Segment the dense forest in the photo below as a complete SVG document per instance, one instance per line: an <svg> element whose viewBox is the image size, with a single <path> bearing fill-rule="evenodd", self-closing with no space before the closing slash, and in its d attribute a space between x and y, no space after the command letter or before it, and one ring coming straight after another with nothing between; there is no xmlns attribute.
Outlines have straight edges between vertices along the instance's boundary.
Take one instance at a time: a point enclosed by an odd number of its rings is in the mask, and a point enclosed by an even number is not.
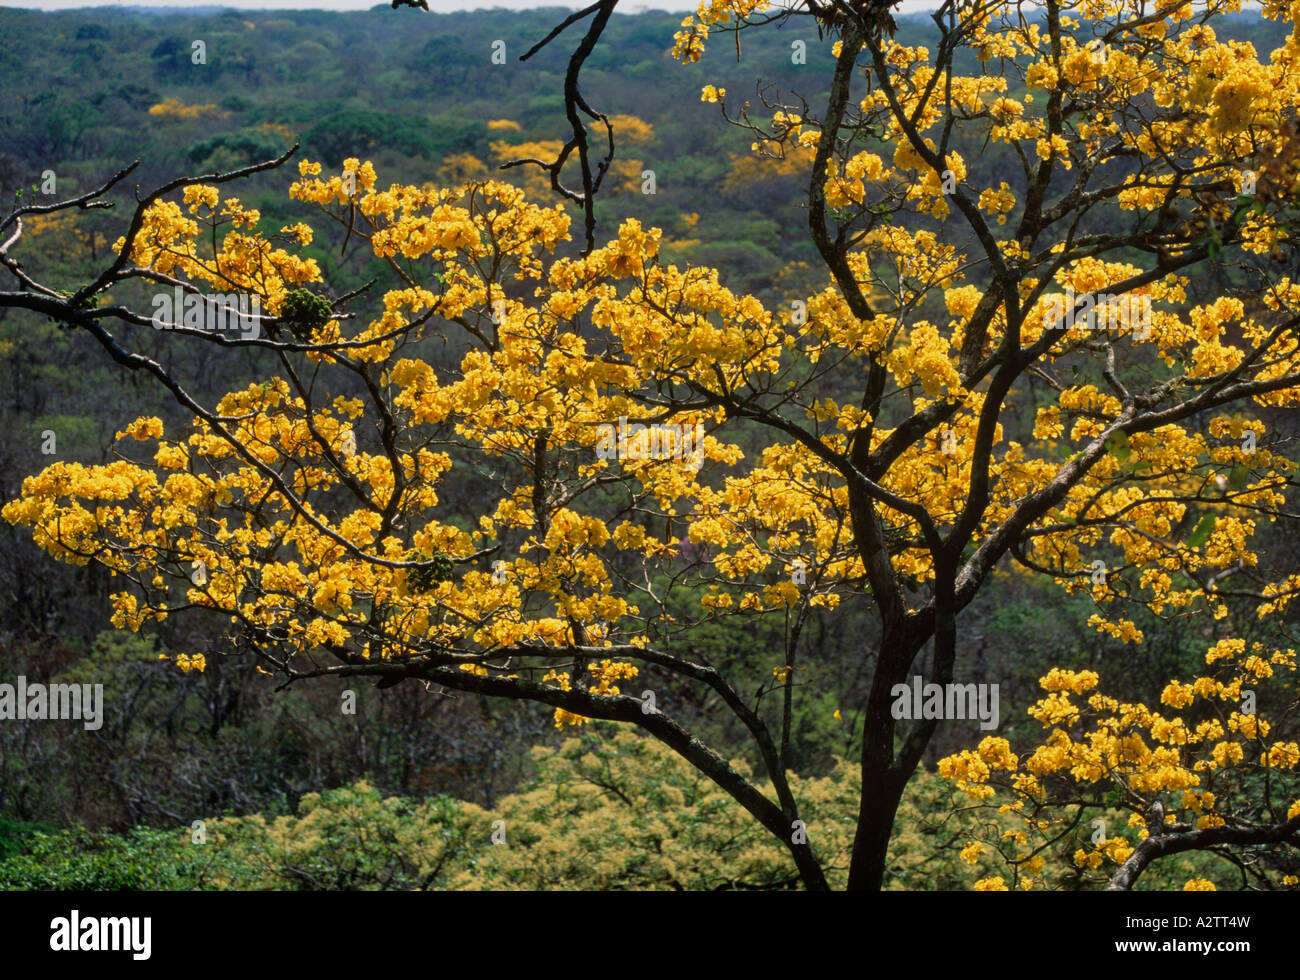
<svg viewBox="0 0 1300 980"><path fill-rule="evenodd" d="M53 563L22 526L0 523L0 682L104 683L106 716L100 729L23 720L0 723L0 888L784 888L799 884L790 861L735 801L655 741L605 722L565 730L545 707L410 682L387 686L334 678L287 685L232 649L222 616L198 612L129 630L109 629L117 583L102 566ZM228 190L273 230L303 219L287 192L304 158L336 174L349 157L372 161L381 183L448 186L489 178L513 182L544 207L559 202L539 168L502 164L557 153L567 133L563 92L568 48L554 44L519 62L567 13L561 9L424 15L383 5L366 12L161 12L100 8L52 14L0 8L0 201L62 199L90 192L137 158L131 187L245 167L301 147L285 167L255 174ZM627 218L661 230L663 261L718 268L723 286L780 310L826 286L808 226L808 150L763 155L744 113L766 124L770 105L824 105L835 64L835 36L804 20L713 42L699 62L673 64L674 14L615 15L582 71L584 95L613 124L614 160L596 204L598 242L610 240ZM960 618L958 683L998 684L1003 706L997 734L1022 748L1043 736L1027 712L1052 666L1099 671L1122 700L1158 705L1171 678L1193 675L1222 631L1212 617L1129 612L1142 643L1093 629L1094 600L1013 565L1001 567ZM102 464L114 459L116 435L138 416L159 416L170 431L191 420L144 375L119 368L81 332L32 312L0 306L0 504L21 497L23 480L55 461ZM871 666L863 656L881 631L864 604L814 608L799 636L799 682L813 693L793 703L787 762L837 883L846 871L861 787L857 772ZM1014 831L1007 817L965 806L965 794L938 773L938 760L977 744L986 733L971 719L941 726L904 794L890 845L885 888L968 888L971 837ZM117 209L66 210L25 223L22 263L36 276L72 291L102 268L130 213L126 197ZM760 684L784 656L786 623L772 617L709 621L673 638L679 650ZM190 344L136 328L133 348L183 373L205 405L266 377L257 350ZM337 297L375 280L375 293L400 285L389 263L348 245L348 227L316 223L316 238L302 248ZM682 688L671 703L675 717L747 772L763 764L745 732L711 692ZM1212 851L1192 851L1154 864L1138 888L1180 888L1191 877L1236 888L1238 866ZM480 473L438 491L441 521L473 528L491 477ZM951 142L983 180L1019 167L1012 148L960 129ZM1243 15L1218 22L1219 38L1239 38L1266 52L1284 41L1290 26ZM1189 305L1243 286L1240 270L1204 263L1189 285ZM418 354L436 367L459 365L468 346L451 332L424 336ZM1300 541L1282 534L1254 541L1263 567L1295 569ZM1290 636L1293 613L1261 623L1234 609L1233 635ZM940 30L928 18L898 17L898 42L937 48ZM1275 449L1295 440L1294 412L1259 409ZM1036 423L1030 404L1001 418L1009 439L1030 441ZM742 421L728 437L753 456L763 453L763 431ZM1061 889L1101 888L1085 863L1054 881ZM1064 856L1089 845L1086 821L1053 847ZM484 847L498 819L511 829L511 849ZM112 297L147 307L148 290L137 282ZM725 113L699 96L705 84L727 90ZM1300 873L1293 851L1268 866L1277 876ZM360 691L356 713L339 713L340 694ZM977 70L974 53L961 51L955 69ZM198 655L205 668L177 670L178 658ZM198 71L190 53L201 38L207 59ZM1007 97L1024 99L1024 85L1012 78ZM559 251L577 256L580 234ZM1105 227L1105 210L1085 219Z"/></svg>

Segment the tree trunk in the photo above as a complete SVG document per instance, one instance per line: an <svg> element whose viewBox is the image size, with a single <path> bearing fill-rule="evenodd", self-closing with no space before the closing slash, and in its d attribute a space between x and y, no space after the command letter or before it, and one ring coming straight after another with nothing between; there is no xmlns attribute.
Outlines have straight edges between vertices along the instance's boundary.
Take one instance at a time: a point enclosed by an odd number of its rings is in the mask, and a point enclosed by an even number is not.
<svg viewBox="0 0 1300 980"><path fill-rule="evenodd" d="M858 820L850 866L848 891L878 891L882 887L889 841L906 780L899 779L887 762L883 766L878 758L868 762L864 754L862 771L863 787Z"/></svg>
<svg viewBox="0 0 1300 980"><path fill-rule="evenodd" d="M899 803L910 772L901 773L895 764L894 743L896 723L892 713L892 688L905 680L915 655L925 641L922 631L908 628L904 625L896 632L887 629L882 639L874 678L865 716L861 758L862 792L850 866L848 890L879 890L883 882L889 841Z"/></svg>

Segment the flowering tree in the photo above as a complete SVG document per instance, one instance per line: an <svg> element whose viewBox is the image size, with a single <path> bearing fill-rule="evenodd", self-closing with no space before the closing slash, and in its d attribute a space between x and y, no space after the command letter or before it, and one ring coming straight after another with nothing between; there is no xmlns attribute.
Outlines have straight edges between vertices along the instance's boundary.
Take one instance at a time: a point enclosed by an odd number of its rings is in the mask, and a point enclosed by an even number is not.
<svg viewBox="0 0 1300 980"><path fill-rule="evenodd" d="M825 288L780 310L725 288L717 271L662 262L660 232L628 219L605 245L569 255L570 217L501 182L383 189L371 164L350 158L335 175L306 160L288 191L386 262L400 283L366 316L346 312L360 294L326 298L317 264L271 242L225 184L287 161L173 181L142 198L104 271L69 297L31 278L14 256L26 213L100 206L127 170L93 193L44 208L18 207L0 222L0 259L17 283L0 300L85 330L122 366L152 375L194 418L182 432L142 417L121 430L120 459L104 466L51 465L2 511L58 559L100 563L124 579L113 622L132 629L200 607L228 617L233 645L290 683L321 677L417 679L431 686L547 705L561 728L601 717L640 726L705 773L783 843L807 888L826 887L815 825L805 825L787 767L804 623L847 602L868 603L880 623L869 691L862 703L861 794L848 887L879 888L895 811L940 719L900 723L893 705L922 651L931 651L930 683L950 684L962 655L958 619L997 569L1012 563L1097 600L1096 629L1141 643L1130 607L1168 616L1210 615L1232 627L1284 609L1300 579L1260 564L1258 528L1285 520L1293 466L1263 416L1300 402L1299 287L1285 273L1294 264L1300 8L1268 0L1262 14L1297 26L1271 56L1217 37L1213 25L1233 2L1071 3L944 3L936 51L899 43L879 6L801 0L783 13L838 34L826 105L766 103L761 120L746 102L728 117L753 131L759 155L806 162L809 233L826 268ZM1094 694L1085 713L1069 699L1096 686L1093 673L1053 672L1033 714L1053 731L1024 763L995 735L944 767L982 801L1000 779L1029 826L1003 856L1032 884L1046 849L1094 802L1167 816L1136 849L1107 836L1097 851L1122 863L1113 881L1126 888L1154 858L1180 850L1294 841L1300 822L1285 692L1240 705L1223 722L1195 715L1194 699L1236 701L1276 669L1294 670L1294 653L1225 635L1206 657L1227 674L1169 685L1164 700L1184 718ZM266 354L268 378L204 407L165 366L131 350L132 331L161 326L179 343L253 347ZM752 699L753 677L730 676L681 642L708 621L772 616L784 623L786 643ZM162 319L104 296L139 281L194 297L205 288L258 298L261 329L230 337L176 311ZM752 737L769 792L673 718L674 691L708 689ZM771 20L752 0L716 0L682 25L675 54L697 60L711 28ZM480 501L475 525L451 521L439 499L460 482ZM992 174L956 145L1002 146L1020 165ZM1233 273L1207 302L1189 298L1208 269ZM436 339L458 346L455 370L434 366ZM302 245L315 233L302 222L280 230ZM766 442L756 455L737 444L756 431ZM584 216L595 190L584 161Z"/></svg>

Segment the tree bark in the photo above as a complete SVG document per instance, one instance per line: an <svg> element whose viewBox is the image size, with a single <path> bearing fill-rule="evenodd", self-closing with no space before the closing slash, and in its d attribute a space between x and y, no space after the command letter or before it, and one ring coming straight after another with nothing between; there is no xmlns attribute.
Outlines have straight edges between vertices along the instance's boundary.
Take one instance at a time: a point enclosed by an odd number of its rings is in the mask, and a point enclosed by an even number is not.
<svg viewBox="0 0 1300 980"><path fill-rule="evenodd" d="M893 631L887 630L882 639L876 669L865 715L861 764L862 792L847 886L849 890L879 890L883 883L889 842L897 810L911 769L903 773L895 763L894 744L896 724L892 712L892 688L905 680L914 657L927 638L926 631L911 625Z"/></svg>
<svg viewBox="0 0 1300 980"><path fill-rule="evenodd" d="M1191 850L1205 849L1218 844L1257 845L1289 841L1294 845L1300 844L1294 837L1300 832L1300 815L1282 824L1273 826L1241 827L1215 827L1181 833L1153 834L1139 844L1130 856L1109 880L1106 890L1130 890L1147 867L1158 858Z"/></svg>

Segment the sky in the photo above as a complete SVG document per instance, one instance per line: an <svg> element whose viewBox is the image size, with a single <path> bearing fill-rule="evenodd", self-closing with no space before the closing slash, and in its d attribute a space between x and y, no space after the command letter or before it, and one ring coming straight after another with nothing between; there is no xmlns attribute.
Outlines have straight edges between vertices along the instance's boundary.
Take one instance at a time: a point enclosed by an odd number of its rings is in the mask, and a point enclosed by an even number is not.
<svg viewBox="0 0 1300 980"><path fill-rule="evenodd" d="M327 10L363 10L375 6L384 0L224 0L127 0L123 2L97 2L93 0L0 0L0 6L48 10L62 10L101 6L189 7L218 6L258 10L322 9ZM429 7L432 12L451 12L461 10L502 8L524 9L566 7L576 9L587 6L592 0L479 0L430 0ZM695 11L698 0L621 0L617 12L636 13L645 10ZM904 12L923 12L935 9L940 0L903 0L898 9Z"/></svg>

